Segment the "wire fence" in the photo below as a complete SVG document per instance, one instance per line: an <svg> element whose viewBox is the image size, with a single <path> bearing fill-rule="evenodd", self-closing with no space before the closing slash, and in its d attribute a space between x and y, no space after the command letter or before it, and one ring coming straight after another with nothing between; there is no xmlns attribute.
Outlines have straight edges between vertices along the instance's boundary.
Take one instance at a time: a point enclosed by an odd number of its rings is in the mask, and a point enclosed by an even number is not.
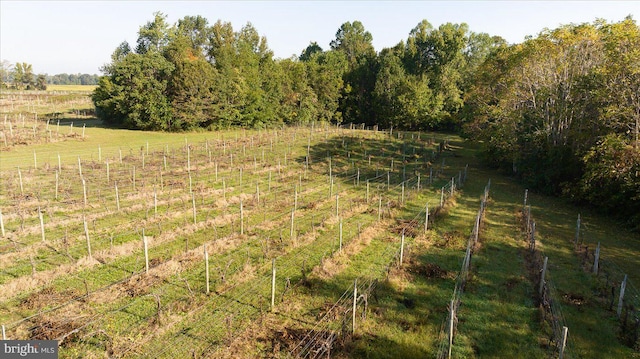
<svg viewBox="0 0 640 359"><path fill-rule="evenodd" d="M595 292L608 311L615 312L618 319L619 333L618 337L621 343L640 352L640 293L624 270L617 265L615 261L606 256L607 249L598 242L596 247L591 250L583 243L585 227L578 216L576 227L576 235L574 241L575 254L581 259L583 269L592 274L598 284Z"/></svg>
<svg viewBox="0 0 640 359"><path fill-rule="evenodd" d="M531 279L534 284L537 303L541 309L543 322L548 323L549 333L547 346L549 354L561 358L569 358L574 357L572 347L572 343L568 339L568 326L563 314L559 296L555 286L552 281L549 272L548 262L549 258L544 253L536 244L536 225L531 212L531 207L528 203L528 190L525 190L524 202L522 210L521 225L525 236L525 240L528 244L528 251L525 257L530 273Z"/></svg>
<svg viewBox="0 0 640 359"><path fill-rule="evenodd" d="M439 336L440 340L436 355L437 358L451 358L458 321L457 313L461 303L461 298L464 292L465 286L469 277L469 272L472 256L479 239L483 219L489 195L491 181L489 180L485 187L480 206L471 234L467 242L467 247L459 275L457 276L453 294L448 307L447 317L443 323Z"/></svg>

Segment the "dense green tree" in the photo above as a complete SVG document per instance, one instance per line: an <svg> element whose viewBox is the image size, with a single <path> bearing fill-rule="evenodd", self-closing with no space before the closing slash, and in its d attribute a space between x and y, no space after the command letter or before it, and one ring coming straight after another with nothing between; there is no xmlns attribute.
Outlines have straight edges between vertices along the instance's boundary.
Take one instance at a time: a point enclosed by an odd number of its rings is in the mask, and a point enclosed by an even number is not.
<svg viewBox="0 0 640 359"><path fill-rule="evenodd" d="M173 117L172 122L172 129L190 130L200 128L215 127L219 125L215 120L213 114L213 105L217 100L215 88L217 77L217 70L208 63L199 48L194 48L192 39L185 34L175 37L164 51L167 59L175 67L168 79L167 88L167 95L171 104Z"/></svg>
<svg viewBox="0 0 640 359"><path fill-rule="evenodd" d="M43 74L39 74L37 77L35 85L35 89L44 91L47 87L46 80L46 76Z"/></svg>
<svg viewBox="0 0 640 359"><path fill-rule="evenodd" d="M13 79L13 84L14 88L19 89L21 89L23 85L25 71L22 63L19 62L15 64L12 77Z"/></svg>
<svg viewBox="0 0 640 359"><path fill-rule="evenodd" d="M550 193L568 195L572 198L597 204L628 219L628 212L638 210L628 199L637 202L639 189L637 144L636 139L640 110L640 78L637 65L640 61L640 30L632 19L613 24L597 21L592 24L569 25L545 31L521 44L497 46L475 72L467 100L468 117L467 132L485 141L488 156L494 164L511 169L531 187ZM604 197L590 192L599 187L603 188ZM639 226L639 217L634 217L635 225Z"/></svg>
<svg viewBox="0 0 640 359"><path fill-rule="evenodd" d="M322 53L323 49L316 43L318 42L311 42L310 45L305 48L299 57L300 62L301 61L305 61L306 62L310 60L314 54Z"/></svg>
<svg viewBox="0 0 640 359"><path fill-rule="evenodd" d="M110 75L101 78L99 87L95 91L92 97L95 104L98 117L110 124L130 128L149 130L169 130L179 128L173 121L172 111L167 94L167 83L174 66L155 50L144 54L130 53L112 67Z"/></svg>
<svg viewBox="0 0 640 359"><path fill-rule="evenodd" d="M344 120L350 122L364 122L373 125L376 121L376 117L373 111L373 90L375 86L376 64L376 54L372 44L372 36L358 20L352 23L346 22L336 31L336 38L329 43L333 51L342 52L346 57L348 68L343 77L345 82L340 107Z"/></svg>
<svg viewBox="0 0 640 359"><path fill-rule="evenodd" d="M208 26L208 20L201 16L185 16L184 18L178 21L176 29L176 35L187 38L192 49L202 53L203 55L207 53L209 44L209 37L210 29Z"/></svg>
<svg viewBox="0 0 640 359"><path fill-rule="evenodd" d="M339 109L340 101L344 88L344 84L343 77L348 69L348 65L346 57L343 52L331 51L313 54L309 61L305 63L307 67L309 82L310 86L314 92L318 102L316 106L319 120L324 121L329 121L342 122L342 113Z"/></svg>
<svg viewBox="0 0 640 359"><path fill-rule="evenodd" d="M140 27L137 40L136 53L140 54L144 54L151 51L159 51L169 42L169 25L166 21L167 16L160 12L156 12L154 15L154 20L148 22L143 26Z"/></svg>

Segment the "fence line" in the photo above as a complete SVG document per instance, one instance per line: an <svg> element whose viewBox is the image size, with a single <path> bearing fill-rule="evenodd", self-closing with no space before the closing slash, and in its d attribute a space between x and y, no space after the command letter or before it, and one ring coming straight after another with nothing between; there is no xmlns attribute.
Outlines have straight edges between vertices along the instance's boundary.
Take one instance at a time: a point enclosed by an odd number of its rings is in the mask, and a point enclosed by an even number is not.
<svg viewBox="0 0 640 359"><path fill-rule="evenodd" d="M573 355L571 341L567 341L568 327L562 311L558 294L555 286L548 275L548 257L542 252L536 244L536 225L531 212L531 207L528 203L528 190L525 190L521 221L521 225L528 245L528 251L524 257L530 268L531 281L534 283L535 290L535 297L537 304L542 310L543 320L548 323L551 329L548 348L551 354L560 358L571 358Z"/></svg>
<svg viewBox="0 0 640 359"><path fill-rule="evenodd" d="M458 310L461 303L461 299L466 284L469 277L469 270L471 261L479 236L488 199L491 181L489 180L485 187L478 213L474 222L474 225L468 240L467 245L460 272L456 280L453 294L448 307L448 312L440 333L440 343L437 350L436 357L440 359L452 357L452 353L458 320L457 315Z"/></svg>

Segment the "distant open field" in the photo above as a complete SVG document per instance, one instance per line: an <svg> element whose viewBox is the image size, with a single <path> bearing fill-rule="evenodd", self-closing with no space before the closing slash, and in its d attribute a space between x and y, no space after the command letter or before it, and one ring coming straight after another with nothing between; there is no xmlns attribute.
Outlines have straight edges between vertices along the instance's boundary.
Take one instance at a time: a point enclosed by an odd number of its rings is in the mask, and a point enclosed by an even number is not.
<svg viewBox="0 0 640 359"><path fill-rule="evenodd" d="M84 92L92 92L98 86L94 85L58 85L48 84L47 87L47 91L63 91Z"/></svg>
<svg viewBox="0 0 640 359"><path fill-rule="evenodd" d="M534 193L526 194L535 230L525 226L524 188L508 177L486 168L479 159L479 145L452 134L386 131L321 123L300 127L189 133L164 133L106 129L90 114L91 103L79 97L14 94L2 98L0 135L0 321L9 339L58 339L61 358L125 357L176 358L199 357L244 358L260 357L411 358L440 357L469 358L557 358L562 349L568 358L639 358L637 317L640 255L640 236L593 211ZM600 272L592 275L596 243L601 245ZM541 298L539 259L548 257ZM628 278L620 317L617 312L624 273ZM574 244L578 212L582 215L578 243ZM48 116L64 108L61 124ZM569 328L565 346L556 329ZM535 249L529 248L533 232Z"/></svg>

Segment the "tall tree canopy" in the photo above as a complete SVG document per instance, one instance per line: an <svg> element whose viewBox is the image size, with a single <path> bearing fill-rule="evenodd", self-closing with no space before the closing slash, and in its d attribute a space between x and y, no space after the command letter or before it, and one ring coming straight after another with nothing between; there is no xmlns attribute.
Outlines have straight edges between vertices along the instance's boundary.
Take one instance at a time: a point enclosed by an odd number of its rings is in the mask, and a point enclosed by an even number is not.
<svg viewBox="0 0 640 359"><path fill-rule="evenodd" d="M638 132L640 121L640 28L630 17L618 23L608 24L603 21L586 24L568 25L545 31L521 44L497 46L477 69L467 98L468 120L465 130L469 135L483 140L487 147L487 158L495 165L512 171L531 186L549 193L568 195L577 200L586 201L629 219L640 229L640 151L638 147Z"/></svg>

